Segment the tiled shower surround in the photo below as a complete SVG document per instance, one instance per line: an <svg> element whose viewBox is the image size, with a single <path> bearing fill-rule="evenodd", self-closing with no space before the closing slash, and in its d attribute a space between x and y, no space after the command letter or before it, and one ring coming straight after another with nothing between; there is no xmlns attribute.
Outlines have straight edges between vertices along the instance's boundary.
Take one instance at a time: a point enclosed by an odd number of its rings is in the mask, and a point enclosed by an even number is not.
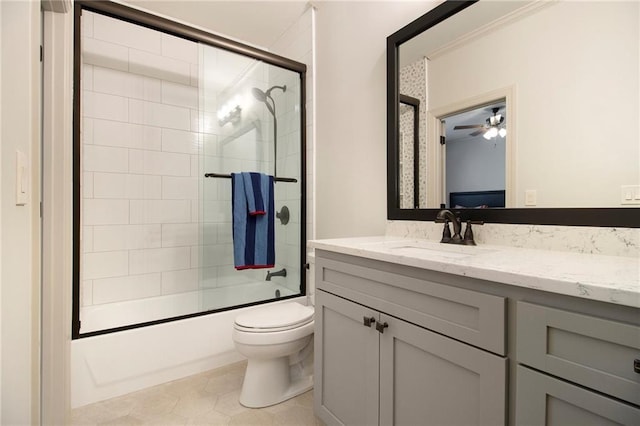
<svg viewBox="0 0 640 426"><path fill-rule="evenodd" d="M212 288L220 288L265 280L266 270L236 272L233 267L231 217L231 179L203 179L204 172L226 173L244 171L258 171L273 174L272 118L263 104L244 98L241 121L219 126L217 114L219 107L241 91L248 92L251 87L267 88L275 84L287 84L287 95L273 91L279 112L278 175L300 179L299 112L292 108L292 99L299 100L299 82L297 73L277 70L257 61L121 21L85 11L83 15L82 124L82 216L81 311L108 304L154 298ZM277 183L276 188L276 210L287 204L293 217L287 228L276 223L276 269L288 267L288 279L274 278L275 284L286 285L292 294L298 292L300 197L300 184ZM173 310L176 315L219 307L220 296L200 291L193 300L199 305L186 312ZM213 93L211 86L227 88Z"/></svg>

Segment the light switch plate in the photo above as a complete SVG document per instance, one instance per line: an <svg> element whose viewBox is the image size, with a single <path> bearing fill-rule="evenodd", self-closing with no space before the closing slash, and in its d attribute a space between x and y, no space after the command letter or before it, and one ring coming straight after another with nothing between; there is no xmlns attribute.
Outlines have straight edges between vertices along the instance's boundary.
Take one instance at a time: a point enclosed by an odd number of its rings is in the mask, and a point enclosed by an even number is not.
<svg viewBox="0 0 640 426"><path fill-rule="evenodd" d="M525 193L525 206L536 206L537 204L537 190L526 190Z"/></svg>

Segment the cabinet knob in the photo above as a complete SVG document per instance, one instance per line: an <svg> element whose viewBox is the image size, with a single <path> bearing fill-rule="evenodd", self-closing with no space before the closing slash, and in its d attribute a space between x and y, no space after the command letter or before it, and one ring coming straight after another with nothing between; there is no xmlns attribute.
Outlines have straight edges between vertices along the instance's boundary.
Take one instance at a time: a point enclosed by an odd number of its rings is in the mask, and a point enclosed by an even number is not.
<svg viewBox="0 0 640 426"><path fill-rule="evenodd" d="M385 328L389 327L387 322L381 323L378 322L376 325L376 329L381 333L383 333Z"/></svg>
<svg viewBox="0 0 640 426"><path fill-rule="evenodd" d="M635 359L634 362L634 372L640 374L640 359Z"/></svg>
<svg viewBox="0 0 640 426"><path fill-rule="evenodd" d="M371 327L372 324L376 322L375 318L373 317L366 317L366 315L363 319L363 324L368 327Z"/></svg>

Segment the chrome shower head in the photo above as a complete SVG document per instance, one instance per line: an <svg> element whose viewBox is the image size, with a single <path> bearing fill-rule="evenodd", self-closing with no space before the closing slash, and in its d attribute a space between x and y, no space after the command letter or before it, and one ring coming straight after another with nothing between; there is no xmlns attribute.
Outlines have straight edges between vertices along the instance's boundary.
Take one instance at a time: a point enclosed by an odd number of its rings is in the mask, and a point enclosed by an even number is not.
<svg viewBox="0 0 640 426"><path fill-rule="evenodd" d="M263 91L258 88L252 88L251 91L253 95L257 100L262 102L266 102L267 95Z"/></svg>
<svg viewBox="0 0 640 426"><path fill-rule="evenodd" d="M270 96L271 91L275 89L279 89L283 91L284 92L286 92L286 85L280 86L275 85L273 86L267 90L266 95L266 96Z"/></svg>
<svg viewBox="0 0 640 426"><path fill-rule="evenodd" d="M267 98L272 99L270 93L275 89L279 89L283 91L284 92L286 92L286 85L282 86L279 86L275 85L270 88L265 92L258 88L252 88L251 91L254 97L259 101L267 103L266 102Z"/></svg>

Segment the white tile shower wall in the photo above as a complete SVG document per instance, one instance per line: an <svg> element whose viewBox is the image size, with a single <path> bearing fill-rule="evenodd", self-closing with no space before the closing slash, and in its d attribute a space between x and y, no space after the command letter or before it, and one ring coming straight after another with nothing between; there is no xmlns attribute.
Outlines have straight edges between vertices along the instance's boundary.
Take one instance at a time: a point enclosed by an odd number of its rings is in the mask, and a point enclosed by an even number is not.
<svg viewBox="0 0 640 426"><path fill-rule="evenodd" d="M197 44L121 21L83 11L83 121L82 125L83 175L83 227L82 306L123 301L195 290L198 285L199 249L198 228L198 158L202 139L194 126L193 118L198 116L198 99L197 74L199 60Z"/></svg>
<svg viewBox="0 0 640 426"><path fill-rule="evenodd" d="M306 152L300 153L300 110L294 107L297 96L287 96L288 106L282 110L288 112L279 117L279 133L278 160L279 174L286 176L301 176L299 159L301 154L306 156L307 199L303 201L306 205L306 222L307 238L313 238L313 156L314 136L313 127L313 89L314 85L313 42L313 8L309 7L297 22L286 30L283 34L270 48L274 52L307 65L305 95L306 93ZM286 205L290 208L291 216L289 224L285 226L276 221L277 249L279 253L285 253L284 259L277 262L293 273L292 279L286 280L292 290L296 290L300 279L298 275L300 260L300 188L298 184L279 184L276 202L276 210ZM287 84L287 88L296 86L297 75L281 73L275 73L270 77L270 85L278 85ZM286 75L290 78L290 82L283 81Z"/></svg>
<svg viewBox="0 0 640 426"><path fill-rule="evenodd" d="M219 99L224 100L244 92L248 93L251 87L264 87L267 83L264 78L267 65L242 58L233 58L229 53L207 48L203 52L202 62L211 66L217 65L218 75L208 74L199 76L203 86L201 90L204 95L200 100L200 113L195 123L204 137L201 172L230 173L244 171L269 172L269 150L264 148L262 127L266 117L256 114L256 104L247 102L242 109L241 120L219 126L216 109ZM227 179L214 179L205 179L199 191L198 212L203 225L201 234L202 246L199 255L201 260L201 286L207 288L232 286L264 280L265 271L236 271L233 264L231 201L231 181ZM211 88L219 84L218 78L236 75L222 93L215 93ZM202 302L206 305L210 302L218 306L219 301L210 301L205 295Z"/></svg>
<svg viewBox="0 0 640 426"><path fill-rule="evenodd" d="M84 251L82 305L106 303L194 290L198 286L224 286L264 279L265 271L247 271L240 274L233 268L230 205L231 197L230 182L224 179L203 181L200 187L198 177L208 171L226 173L243 170L270 171L273 155L271 117L261 104L242 112L253 118L260 116L256 129L237 134L225 134L234 127L219 128L216 115L220 94L207 91L208 80L198 65L209 60L220 70L223 62L231 62L230 69L246 67L246 58L229 58L229 53L211 50L202 54L194 43L86 12L83 16L83 121L82 125L83 157L83 247ZM267 87L286 84L288 89L283 105L278 105L279 135L279 175L299 177L300 108L293 108L297 97L298 75L259 63L244 76L245 81L228 86ZM290 274L286 281L293 290L298 289L299 251L300 237L299 184L277 184L276 189L276 209L288 204L292 213L289 225L276 224L277 267L286 267ZM312 17L310 8L299 22L287 31L273 49L279 53L307 64L307 130L312 127ZM96 254L108 259L115 268L96 268ZM309 131L307 153L311 152L312 139ZM309 162L307 177L313 172ZM199 221L203 224L200 236Z"/></svg>

